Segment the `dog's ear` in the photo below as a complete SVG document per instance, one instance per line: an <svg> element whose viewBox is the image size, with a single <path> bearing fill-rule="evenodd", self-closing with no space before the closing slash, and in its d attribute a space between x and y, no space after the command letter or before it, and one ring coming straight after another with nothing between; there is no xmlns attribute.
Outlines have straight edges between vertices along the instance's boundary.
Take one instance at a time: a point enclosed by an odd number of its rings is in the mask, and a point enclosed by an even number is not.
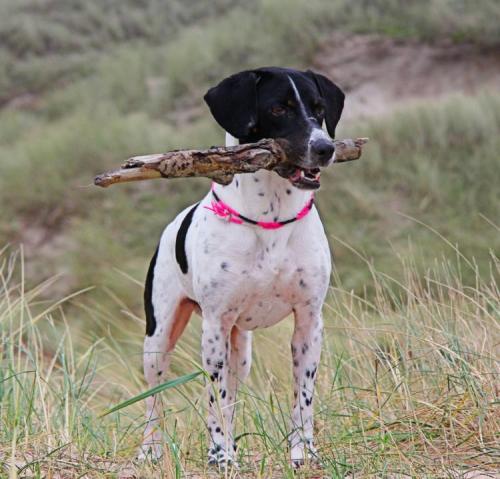
<svg viewBox="0 0 500 479"><path fill-rule="evenodd" d="M222 128L238 139L248 136L251 130L257 123L257 96L256 92L257 76L253 71L245 71L233 75L223 80L216 86L208 90L204 98L214 118Z"/></svg>
<svg viewBox="0 0 500 479"><path fill-rule="evenodd" d="M343 109L345 96L341 89L329 79L322 75L309 70L306 72L312 76L321 95L325 101L325 118L327 130L331 138L335 139L335 129L340 119Z"/></svg>

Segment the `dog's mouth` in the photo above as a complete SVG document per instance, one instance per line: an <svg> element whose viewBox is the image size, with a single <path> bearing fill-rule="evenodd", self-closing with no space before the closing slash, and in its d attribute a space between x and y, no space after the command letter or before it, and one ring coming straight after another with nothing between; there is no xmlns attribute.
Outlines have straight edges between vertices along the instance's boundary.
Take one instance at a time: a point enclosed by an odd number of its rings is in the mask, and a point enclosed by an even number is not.
<svg viewBox="0 0 500 479"><path fill-rule="evenodd" d="M312 168L308 169L300 167L295 167L294 171L287 177L292 184L294 186L301 189L309 189L314 190L320 188L320 180L321 172L319 168Z"/></svg>

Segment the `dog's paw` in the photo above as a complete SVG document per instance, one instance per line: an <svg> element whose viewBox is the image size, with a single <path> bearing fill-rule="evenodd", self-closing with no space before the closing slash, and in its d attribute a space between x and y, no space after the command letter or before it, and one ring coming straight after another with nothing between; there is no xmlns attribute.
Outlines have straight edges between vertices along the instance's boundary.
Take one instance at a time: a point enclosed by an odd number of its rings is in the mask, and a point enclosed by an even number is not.
<svg viewBox="0 0 500 479"><path fill-rule="evenodd" d="M163 449L161 443L144 443L139 449L136 458L137 461L142 462L147 461L156 462L161 459L163 453Z"/></svg>
<svg viewBox="0 0 500 479"><path fill-rule="evenodd" d="M238 469L238 465L233 454L227 451L219 445L213 445L208 452L208 465L216 467L222 470L231 468Z"/></svg>
<svg viewBox="0 0 500 479"><path fill-rule="evenodd" d="M319 463L319 457L316 449L312 444L306 445L302 443L292 447L290 455L292 467L296 469L306 464L306 462L313 464Z"/></svg>

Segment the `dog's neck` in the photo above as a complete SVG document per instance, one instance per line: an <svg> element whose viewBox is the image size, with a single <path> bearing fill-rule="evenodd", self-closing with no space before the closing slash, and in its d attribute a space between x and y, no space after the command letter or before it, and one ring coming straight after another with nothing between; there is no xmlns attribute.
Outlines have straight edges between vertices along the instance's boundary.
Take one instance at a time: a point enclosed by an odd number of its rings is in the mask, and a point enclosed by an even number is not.
<svg viewBox="0 0 500 479"><path fill-rule="evenodd" d="M265 170L260 170L255 173L248 173L235 175L233 181L228 186L215 185L215 192L224 202L244 216L257 221L282 221L294 218L309 200L312 192L301 190L293 186L288 179L280 177L277 173ZM226 146L234 146L239 144L238 140L226 132Z"/></svg>

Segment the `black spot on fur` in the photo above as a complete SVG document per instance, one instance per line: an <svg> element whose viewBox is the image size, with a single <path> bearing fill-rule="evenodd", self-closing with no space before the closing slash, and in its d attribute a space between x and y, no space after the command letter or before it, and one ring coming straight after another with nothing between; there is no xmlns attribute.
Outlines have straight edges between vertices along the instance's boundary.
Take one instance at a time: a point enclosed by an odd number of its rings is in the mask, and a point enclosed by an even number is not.
<svg viewBox="0 0 500 479"><path fill-rule="evenodd" d="M226 396L226 390L222 390L221 395L221 396L223 400Z"/></svg>
<svg viewBox="0 0 500 479"><path fill-rule="evenodd" d="M307 287L307 285L304 281L303 279L300 279L299 283L300 287L305 288Z"/></svg>
<svg viewBox="0 0 500 479"><path fill-rule="evenodd" d="M186 274L188 271L188 265L186 253L185 248L185 243L188 231L190 225L195 211L199 204L198 203L192 207L183 219L178 231L175 244L175 253L176 259L182 272L182 273Z"/></svg>
<svg viewBox="0 0 500 479"><path fill-rule="evenodd" d="M222 262L221 265L220 264L222 270L227 271L228 271L229 264L226 262Z"/></svg>
<svg viewBox="0 0 500 479"><path fill-rule="evenodd" d="M152 290L154 275L154 271L157 259L158 254L159 246L158 246L151 260L147 274L144 291L144 304L146 319L146 336L152 336L156 329L156 320L154 312L154 308L152 302Z"/></svg>
<svg viewBox="0 0 500 479"><path fill-rule="evenodd" d="M291 190L290 189L286 189L286 194L289 195L291 194Z"/></svg>
<svg viewBox="0 0 500 479"><path fill-rule="evenodd" d="M222 369L223 367L223 361L218 361L215 365L216 368L218 369Z"/></svg>

